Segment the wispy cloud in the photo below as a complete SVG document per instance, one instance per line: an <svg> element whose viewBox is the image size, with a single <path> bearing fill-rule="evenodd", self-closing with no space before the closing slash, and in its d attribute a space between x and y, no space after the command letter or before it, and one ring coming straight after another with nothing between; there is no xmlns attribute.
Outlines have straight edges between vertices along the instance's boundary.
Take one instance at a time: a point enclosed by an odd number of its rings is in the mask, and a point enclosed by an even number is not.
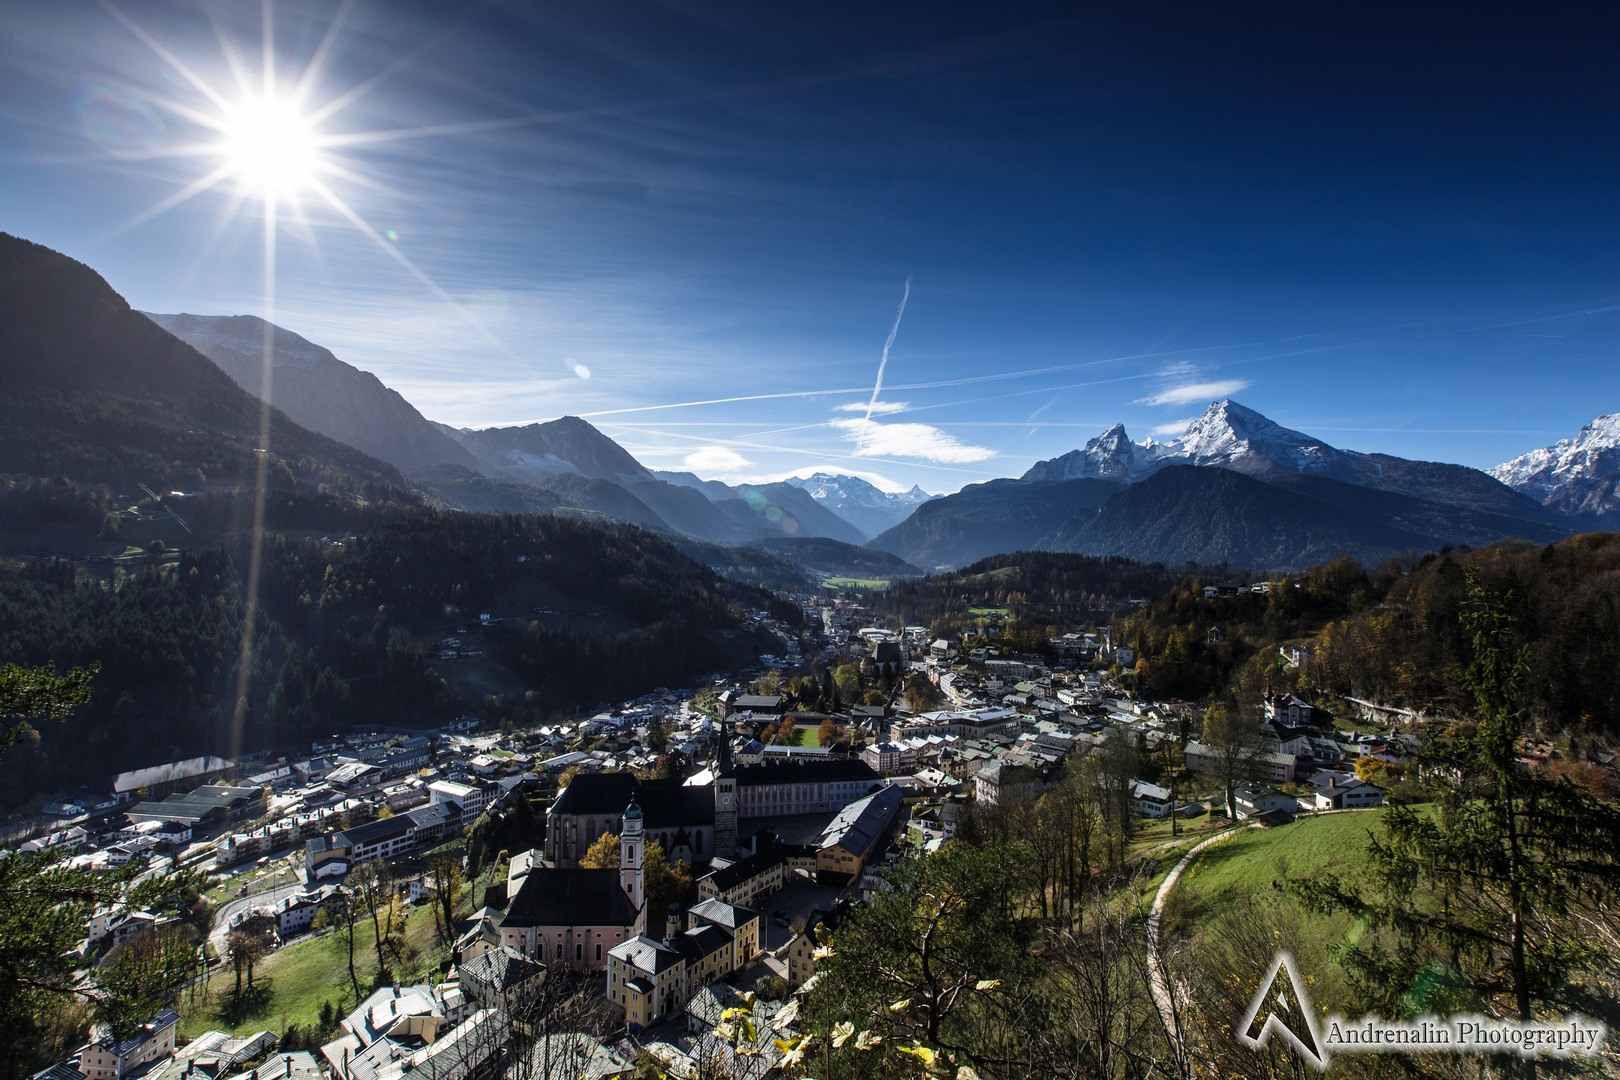
<svg viewBox="0 0 1620 1080"><path fill-rule="evenodd" d="M834 411L849 412L862 412L869 416L873 414L883 415L897 413L908 410L910 406L908 402L894 402L849 402L834 406Z"/></svg>
<svg viewBox="0 0 1620 1080"><path fill-rule="evenodd" d="M1180 435L1198 418L1189 417L1183 419L1159 425L1150 429L1150 434L1159 437L1168 437Z"/></svg>
<svg viewBox="0 0 1620 1080"><path fill-rule="evenodd" d="M736 475L740 470L750 467L754 463L737 452L722 446L710 445L700 447L686 454L681 462L686 469L703 477Z"/></svg>
<svg viewBox="0 0 1620 1080"><path fill-rule="evenodd" d="M1150 405L1183 405L1210 399L1223 398L1248 388L1252 382L1242 379L1223 380L1185 384L1164 389L1146 398L1141 399L1136 403Z"/></svg>
<svg viewBox="0 0 1620 1080"><path fill-rule="evenodd" d="M991 448L964 443L936 427L917 423L882 423L864 418L832 420L833 427L846 433L855 443L854 455L864 457L891 457L914 458L939 462L964 463L983 461L995 455Z"/></svg>

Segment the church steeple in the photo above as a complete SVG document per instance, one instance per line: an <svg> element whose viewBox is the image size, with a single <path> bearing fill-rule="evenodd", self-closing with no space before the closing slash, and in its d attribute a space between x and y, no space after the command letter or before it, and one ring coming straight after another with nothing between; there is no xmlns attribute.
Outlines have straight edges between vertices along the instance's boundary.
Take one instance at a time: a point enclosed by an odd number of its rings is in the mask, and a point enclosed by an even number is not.
<svg viewBox="0 0 1620 1080"><path fill-rule="evenodd" d="M637 912L638 924L644 920L645 894L643 812L633 799L622 814L620 865L621 884L628 896L632 906Z"/></svg>
<svg viewBox="0 0 1620 1080"><path fill-rule="evenodd" d="M718 753L718 764L717 775L724 776L730 776L734 774L733 769L730 726L728 722L720 721L720 743Z"/></svg>

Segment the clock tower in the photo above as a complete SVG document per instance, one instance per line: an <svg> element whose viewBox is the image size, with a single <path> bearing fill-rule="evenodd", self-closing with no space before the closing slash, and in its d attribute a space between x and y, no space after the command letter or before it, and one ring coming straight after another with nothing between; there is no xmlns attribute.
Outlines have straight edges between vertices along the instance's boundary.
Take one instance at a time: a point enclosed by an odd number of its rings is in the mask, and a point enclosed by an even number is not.
<svg viewBox="0 0 1620 1080"><path fill-rule="evenodd" d="M715 800L715 844L716 854L725 858L735 857L738 840L738 803L736 775L731 755L731 735L729 724L722 721L720 727L720 741L714 786Z"/></svg>

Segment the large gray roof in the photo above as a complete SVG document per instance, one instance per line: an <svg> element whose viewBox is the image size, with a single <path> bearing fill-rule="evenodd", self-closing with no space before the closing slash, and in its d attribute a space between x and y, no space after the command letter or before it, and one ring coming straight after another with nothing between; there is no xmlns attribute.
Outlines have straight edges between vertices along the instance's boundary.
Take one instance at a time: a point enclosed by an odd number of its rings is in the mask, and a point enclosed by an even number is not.
<svg viewBox="0 0 1620 1080"><path fill-rule="evenodd" d="M846 806L825 828L818 843L819 847L841 846L850 851L863 853L869 850L875 840L892 819L904 796L899 787L886 787L881 790Z"/></svg>
<svg viewBox="0 0 1620 1080"><path fill-rule="evenodd" d="M634 924L636 914L619 880L619 871L615 869L562 869L535 867L525 876L501 921L502 927L598 925L613 926Z"/></svg>
<svg viewBox="0 0 1620 1080"><path fill-rule="evenodd" d="M712 825L714 821L713 791L708 787L685 787L681 779L641 780L628 772L577 775L561 793L551 809L552 814L585 815L622 814L633 800L643 811L645 828L650 831L672 828Z"/></svg>

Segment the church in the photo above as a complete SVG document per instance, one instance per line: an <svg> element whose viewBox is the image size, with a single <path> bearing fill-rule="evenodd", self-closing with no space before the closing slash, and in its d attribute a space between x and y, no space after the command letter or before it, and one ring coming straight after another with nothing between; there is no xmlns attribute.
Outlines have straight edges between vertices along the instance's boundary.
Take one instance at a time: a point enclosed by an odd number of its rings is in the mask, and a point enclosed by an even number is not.
<svg viewBox="0 0 1620 1080"><path fill-rule="evenodd" d="M661 843L670 862L683 861L690 865L710 860L716 853L716 796L710 786L685 786L680 779L643 780L628 772L579 774L561 791L547 814L544 852L548 862L559 868L573 868L602 834L617 832L625 808L633 801L643 810L645 835Z"/></svg>

